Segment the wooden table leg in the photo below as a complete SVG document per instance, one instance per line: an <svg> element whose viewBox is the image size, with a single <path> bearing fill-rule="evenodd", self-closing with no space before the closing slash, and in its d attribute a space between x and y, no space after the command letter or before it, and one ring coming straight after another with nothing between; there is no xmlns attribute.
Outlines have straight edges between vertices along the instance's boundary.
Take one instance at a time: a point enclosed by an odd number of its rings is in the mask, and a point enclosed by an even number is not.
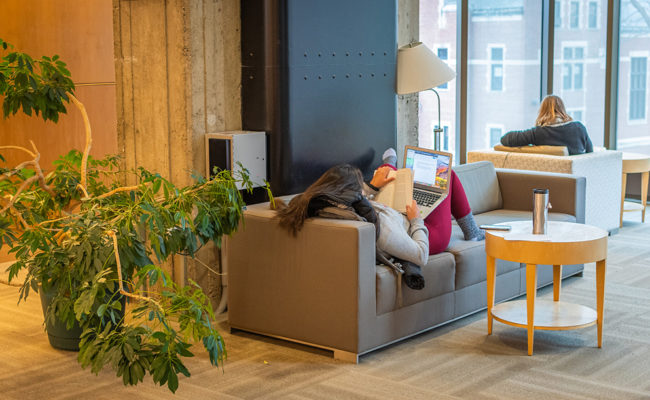
<svg viewBox="0 0 650 400"><path fill-rule="evenodd" d="M642 173L641 182L642 183L641 190L641 199L643 207L642 212L642 222L645 222L645 213L647 202L648 186L648 182L650 174L650 172L648 171L647 171Z"/></svg>
<svg viewBox="0 0 650 400"><path fill-rule="evenodd" d="M562 265L554 265L553 268L553 295L554 301L559 301L560 297L561 287L562 269Z"/></svg>
<svg viewBox="0 0 650 400"><path fill-rule="evenodd" d="M606 267L606 260L601 260L596 263L596 275L597 297L597 329L598 347L601 348L602 346L602 332L603 328L604 308L605 277Z"/></svg>
<svg viewBox="0 0 650 400"><path fill-rule="evenodd" d="M620 226L621 228L623 224L624 204L625 199L626 183L627 175L626 173L622 173L622 190L621 199L620 220Z"/></svg>
<svg viewBox="0 0 650 400"><path fill-rule="evenodd" d="M494 305L495 291L496 268L495 263L495 258L488 255L486 258L487 272L487 313L488 335L492 334L493 319L492 314L492 309Z"/></svg>
<svg viewBox="0 0 650 400"><path fill-rule="evenodd" d="M534 332L534 316L537 280L537 264L527 264L526 267L527 305L527 316L528 350L528 355L532 356L533 352Z"/></svg>

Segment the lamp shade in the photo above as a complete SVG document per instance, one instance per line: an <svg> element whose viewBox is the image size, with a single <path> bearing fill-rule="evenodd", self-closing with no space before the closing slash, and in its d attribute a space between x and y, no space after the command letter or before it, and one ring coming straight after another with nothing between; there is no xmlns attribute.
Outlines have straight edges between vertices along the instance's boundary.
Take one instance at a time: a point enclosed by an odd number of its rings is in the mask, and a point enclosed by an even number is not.
<svg viewBox="0 0 650 400"><path fill-rule="evenodd" d="M413 93L434 88L451 80L455 77L455 72L450 68L427 47L422 42L415 42L399 48L397 56L397 94L406 94Z"/></svg>

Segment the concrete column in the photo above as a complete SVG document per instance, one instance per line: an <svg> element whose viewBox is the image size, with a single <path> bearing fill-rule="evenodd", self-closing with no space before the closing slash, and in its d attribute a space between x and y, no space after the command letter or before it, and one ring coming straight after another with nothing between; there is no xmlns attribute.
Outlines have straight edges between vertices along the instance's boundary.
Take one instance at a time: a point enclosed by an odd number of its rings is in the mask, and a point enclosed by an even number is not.
<svg viewBox="0 0 650 400"><path fill-rule="evenodd" d="M240 77L241 73L239 0L113 0L116 81L117 85L118 147L127 169L141 166L159 173L177 185L191 184L190 170L204 173L205 164L204 133L241 129L241 114ZM202 266L194 266L192 261L176 258L169 267L176 282L185 283L189 278L199 282L213 299L217 298L221 280ZM197 257L214 269L219 269L216 248L203 249Z"/></svg>
<svg viewBox="0 0 650 400"><path fill-rule="evenodd" d="M398 96L397 135L397 143L398 165L402 165L403 150L405 145L418 145L418 93ZM419 39L419 0L398 0L398 46L402 46Z"/></svg>

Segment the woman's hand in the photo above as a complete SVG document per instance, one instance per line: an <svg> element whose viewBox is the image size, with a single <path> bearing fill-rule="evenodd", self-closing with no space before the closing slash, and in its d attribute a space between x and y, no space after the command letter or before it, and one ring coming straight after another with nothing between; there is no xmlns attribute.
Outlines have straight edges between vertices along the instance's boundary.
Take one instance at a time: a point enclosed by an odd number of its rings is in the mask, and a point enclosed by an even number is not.
<svg viewBox="0 0 650 400"><path fill-rule="evenodd" d="M411 204L410 205L406 204L406 215L408 220L410 221L420 216L420 211L418 206L415 200L413 199Z"/></svg>
<svg viewBox="0 0 650 400"><path fill-rule="evenodd" d="M372 180L370 182L371 185L377 188L380 188L384 186L395 179L395 177L388 177L388 175L392 169L386 165L375 170Z"/></svg>

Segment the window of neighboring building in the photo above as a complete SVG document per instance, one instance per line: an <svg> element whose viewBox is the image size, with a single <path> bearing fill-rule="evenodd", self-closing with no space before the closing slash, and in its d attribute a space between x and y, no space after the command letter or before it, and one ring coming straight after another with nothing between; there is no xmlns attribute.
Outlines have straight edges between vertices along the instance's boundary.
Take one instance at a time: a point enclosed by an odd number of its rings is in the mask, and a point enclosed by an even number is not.
<svg viewBox="0 0 650 400"><path fill-rule="evenodd" d="M583 119L583 111L574 109L573 110L569 109L567 109L567 113L571 116L573 120L578 121L582 121Z"/></svg>
<svg viewBox="0 0 650 400"><path fill-rule="evenodd" d="M490 127L489 130L490 140L489 144L491 148L492 147L498 144L500 144L500 138L502 137L503 133L503 129L499 127Z"/></svg>
<svg viewBox="0 0 650 400"><path fill-rule="evenodd" d="M504 51L503 47L492 47L490 50L490 55L491 67L490 74L490 91L503 91L503 78L504 72L503 67Z"/></svg>
<svg viewBox="0 0 650 400"><path fill-rule="evenodd" d="M561 27L562 25L561 12L561 2L558 0L556 0L555 4L554 13L554 26L557 27Z"/></svg>
<svg viewBox="0 0 650 400"><path fill-rule="evenodd" d="M583 90L584 70L584 47L565 47L563 50L563 75L562 77L564 90Z"/></svg>
<svg viewBox="0 0 650 400"><path fill-rule="evenodd" d="M578 1L571 1L570 4L570 9L569 24L570 28L574 29L578 29L579 27L580 13L580 2Z"/></svg>
<svg viewBox="0 0 650 400"><path fill-rule="evenodd" d="M448 59L448 48L438 48L437 51L437 55L440 59L446 63ZM439 89L448 89L448 83L441 84L443 85L438 86Z"/></svg>
<svg viewBox="0 0 650 400"><path fill-rule="evenodd" d="M591 29L596 29L598 26L598 2L596 1L590 1L588 4L588 28Z"/></svg>
<svg viewBox="0 0 650 400"><path fill-rule="evenodd" d="M647 70L647 57L631 57L630 62L630 90L629 113L629 120L642 120L646 118L646 92Z"/></svg>

